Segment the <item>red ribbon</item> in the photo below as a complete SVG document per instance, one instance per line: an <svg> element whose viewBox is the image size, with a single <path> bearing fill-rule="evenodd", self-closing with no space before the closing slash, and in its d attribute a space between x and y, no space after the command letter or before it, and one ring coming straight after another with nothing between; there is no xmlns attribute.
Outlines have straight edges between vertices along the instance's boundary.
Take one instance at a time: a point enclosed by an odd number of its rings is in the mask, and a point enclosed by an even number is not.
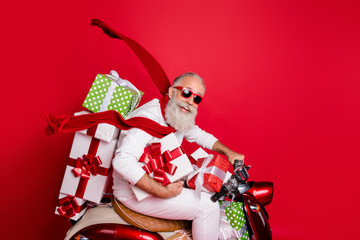
<svg viewBox="0 0 360 240"><path fill-rule="evenodd" d="M190 155L188 158L189 158L189 160L192 165L196 164L197 161L194 157Z"/></svg>
<svg viewBox="0 0 360 240"><path fill-rule="evenodd" d="M97 129L98 125L96 125L96 126L88 128L86 131L86 135L93 137L95 136Z"/></svg>
<svg viewBox="0 0 360 240"><path fill-rule="evenodd" d="M75 216L75 214L80 212L88 205L84 204L81 206L78 204L75 198L75 197L68 195L66 197L59 199L57 211L60 215L61 216L68 218Z"/></svg>
<svg viewBox="0 0 360 240"><path fill-rule="evenodd" d="M81 177L75 194L76 197L83 198L90 175L91 174L95 176L98 174L104 176L108 176L110 168L105 168L100 166L102 162L99 156L95 156L100 142L100 140L93 138L92 139L89 147L88 154L83 154L83 158L79 157L80 158L74 159L70 158L68 164L68 165L74 167L71 172L77 177Z"/></svg>
<svg viewBox="0 0 360 240"><path fill-rule="evenodd" d="M154 179L160 183L165 186L171 183L169 179L166 174L167 173L174 175L178 167L170 162L184 154L185 154L182 146L178 147L171 151L167 150L161 155L161 143L152 143L145 151L143 155L140 157L139 162L145 163L143 169L149 174L154 172Z"/></svg>

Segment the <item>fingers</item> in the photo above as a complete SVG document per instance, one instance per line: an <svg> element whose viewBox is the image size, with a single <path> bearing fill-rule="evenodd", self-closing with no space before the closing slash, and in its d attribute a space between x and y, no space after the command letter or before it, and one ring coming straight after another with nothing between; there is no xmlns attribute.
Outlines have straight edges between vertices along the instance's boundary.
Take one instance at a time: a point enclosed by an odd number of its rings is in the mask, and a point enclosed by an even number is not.
<svg viewBox="0 0 360 240"><path fill-rule="evenodd" d="M179 194L181 193L183 186L183 181L179 181L175 183L174 184L174 194L178 195Z"/></svg>
<svg viewBox="0 0 360 240"><path fill-rule="evenodd" d="M179 181L175 183L180 187L182 187L184 183L184 181Z"/></svg>
<svg viewBox="0 0 360 240"><path fill-rule="evenodd" d="M239 154L237 157L238 160L240 160L244 161L245 156L243 154Z"/></svg>
<svg viewBox="0 0 360 240"><path fill-rule="evenodd" d="M234 164L235 160L243 161L244 163L245 156L243 154L239 154L237 153L233 155L232 154L229 158L228 156L228 159L231 164Z"/></svg>
<svg viewBox="0 0 360 240"><path fill-rule="evenodd" d="M171 183L164 187L167 189L168 195L164 198L169 198L174 197L180 194L182 190L184 181L179 181L177 182Z"/></svg>

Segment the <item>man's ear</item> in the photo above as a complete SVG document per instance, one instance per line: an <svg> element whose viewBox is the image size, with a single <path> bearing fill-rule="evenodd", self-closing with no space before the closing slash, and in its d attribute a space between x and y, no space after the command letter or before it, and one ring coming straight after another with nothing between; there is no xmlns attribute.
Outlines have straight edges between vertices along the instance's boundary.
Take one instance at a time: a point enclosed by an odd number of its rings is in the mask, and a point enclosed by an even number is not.
<svg viewBox="0 0 360 240"><path fill-rule="evenodd" d="M168 95L170 99L172 98L175 92L173 87L169 87L168 91Z"/></svg>

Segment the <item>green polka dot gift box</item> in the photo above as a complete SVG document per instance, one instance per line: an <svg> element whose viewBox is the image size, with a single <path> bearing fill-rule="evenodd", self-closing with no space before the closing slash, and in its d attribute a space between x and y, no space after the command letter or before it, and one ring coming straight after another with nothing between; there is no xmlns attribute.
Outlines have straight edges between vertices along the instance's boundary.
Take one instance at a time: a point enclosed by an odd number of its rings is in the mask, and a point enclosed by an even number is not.
<svg viewBox="0 0 360 240"><path fill-rule="evenodd" d="M117 71L112 70L110 74L98 74L95 79L91 87L83 104L83 106L94 113L98 112L102 112L108 110L115 110L121 114L124 118L132 111L137 107L144 93L140 91L132 84L128 81L120 78L116 72Z"/></svg>
<svg viewBox="0 0 360 240"><path fill-rule="evenodd" d="M221 240L250 240L249 235L247 228L246 221L243 204L242 202L235 202L225 201L219 201L220 207L220 229L218 238Z"/></svg>

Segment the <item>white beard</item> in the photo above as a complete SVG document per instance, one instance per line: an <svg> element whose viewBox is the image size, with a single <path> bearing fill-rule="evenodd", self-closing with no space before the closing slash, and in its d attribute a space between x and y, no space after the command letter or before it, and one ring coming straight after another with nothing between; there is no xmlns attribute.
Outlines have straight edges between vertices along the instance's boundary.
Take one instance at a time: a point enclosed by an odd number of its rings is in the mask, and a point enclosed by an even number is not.
<svg viewBox="0 0 360 240"><path fill-rule="evenodd" d="M197 114L197 109L185 102L175 99L174 95L169 101L165 109L165 119L168 124L176 130L179 131L183 131L190 130L194 125L195 127L195 118ZM183 112L180 108L180 107L184 107L189 109L189 112Z"/></svg>

